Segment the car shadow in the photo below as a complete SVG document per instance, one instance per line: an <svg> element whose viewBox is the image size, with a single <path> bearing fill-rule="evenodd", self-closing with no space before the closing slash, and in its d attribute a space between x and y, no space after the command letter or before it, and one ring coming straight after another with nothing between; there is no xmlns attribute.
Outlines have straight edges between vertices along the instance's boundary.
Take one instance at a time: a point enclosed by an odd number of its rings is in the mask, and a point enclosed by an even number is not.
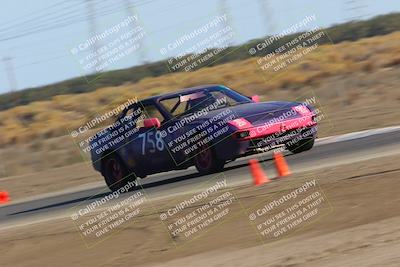
<svg viewBox="0 0 400 267"><path fill-rule="evenodd" d="M73 199L67 201L63 201L56 203L35 208L22 210L22 211L15 212L8 214L9 216L16 215L38 211L69 205L76 204L75 206L81 204L85 201L95 200L104 197L112 193L107 189L106 190L108 191L104 192L95 194L89 197L86 196ZM140 186L140 187L121 194L122 195L131 194L140 190L171 184L183 181L197 178L203 176L203 175L196 172L196 173L187 174L166 179L159 181L148 183ZM248 162L243 163L239 164L233 166L225 167L223 171L224 172L242 168L249 166ZM273 158L268 158L264 159L259 159L260 163L264 162L273 161ZM285 157L292 156L292 154L289 154Z"/></svg>

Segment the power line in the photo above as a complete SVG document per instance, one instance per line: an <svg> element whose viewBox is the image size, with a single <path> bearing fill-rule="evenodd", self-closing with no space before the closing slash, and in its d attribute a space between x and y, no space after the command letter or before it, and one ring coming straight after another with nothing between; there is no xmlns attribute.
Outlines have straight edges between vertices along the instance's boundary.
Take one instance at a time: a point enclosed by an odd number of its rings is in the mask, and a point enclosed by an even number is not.
<svg viewBox="0 0 400 267"><path fill-rule="evenodd" d="M48 22L25 29L25 32L21 33L15 34L11 36L0 38L0 41L6 41L19 38L28 36L37 33L69 26L78 22L87 21L87 15L76 15L74 16L60 19L54 21ZM119 12L127 8L122 5L117 6L117 8L107 10L107 9L102 12L96 12L95 17L102 17ZM148 0L150 1L140 3L135 5L144 5L156 1L154 0ZM53 23L58 21L58 24L54 24ZM52 24L51 27L47 25ZM76 18L76 20L73 19ZM42 27L46 26L48 27Z"/></svg>
<svg viewBox="0 0 400 267"><path fill-rule="evenodd" d="M61 13L50 12L42 15L37 18L33 18L10 27L0 28L0 32L17 31L26 31L42 27L47 26L51 23L68 22L75 18L83 18L87 17L85 12L78 13L84 10L80 7L75 5L76 6L69 6L69 8L74 7L79 7L68 11L68 8L64 8ZM104 6L108 9L116 5L114 5ZM28 27L20 27L27 25ZM83 4L84 2L79 3ZM108 1L110 0L103 0ZM31 23L34 22L35 24Z"/></svg>
<svg viewBox="0 0 400 267"><path fill-rule="evenodd" d="M76 5L72 6L63 7L60 11L63 11L60 13L56 11L52 11L44 14L40 14L39 16L35 16L24 21L1 28L0 27L0 32L4 32L6 33L10 31L24 31L32 29L35 29L36 27L45 25L49 23L53 19L57 19L61 18L66 15L75 13L76 12L82 10L81 8L74 9L67 12L63 12L66 11L72 7L76 7ZM26 29L24 28L25 25L29 27ZM36 25L39 23L45 23L43 24ZM3 27L6 24L2 24Z"/></svg>
<svg viewBox="0 0 400 267"><path fill-rule="evenodd" d="M365 4L365 0L361 1L362 0L349 0L345 1L345 3L346 7L345 10L349 12L349 16L347 17L346 18L347 21L359 20L366 17L366 16L371 15L366 13L365 12L365 8L369 7L368 6L368 4Z"/></svg>
<svg viewBox="0 0 400 267"><path fill-rule="evenodd" d="M33 65L39 64L56 60L70 56L70 54L65 54L67 55L60 55L45 59L41 60L38 60L24 64L16 66L16 69L27 67ZM96 5L96 10L90 11L87 10L87 12L86 16L82 17L82 21L87 21L88 19L88 14L93 16L95 18L105 14L110 14L114 13L116 9L106 10L104 10L104 5L103 8L104 12L100 14L99 15L97 6ZM123 3L125 10L130 9L134 7L143 5L148 4L152 2L155 2L155 0L151 1L140 1L142 2L137 1L136 4L131 4L131 1L127 1ZM167 30L176 26L174 25L180 25L182 22L171 25L160 30L156 30L151 32L148 33L151 34ZM141 51L142 54L140 56L141 60L145 62L147 58L146 57L145 51ZM20 46L24 48L32 44L30 43L25 44L27 45L22 45ZM55 28L61 26L59 25L53 25L52 28ZM171 6L176 6L177 2L174 2ZM120 6L117 5L117 10L121 10ZM206 18L209 16L203 16L199 18ZM163 11L167 12L167 11L164 7ZM93 30L93 26L92 25L92 30L90 30L91 33ZM69 23L69 21L67 25L71 25ZM101 2L104 3L105 1ZM128 2L129 4L125 3ZM48 54L47 51L46 54Z"/></svg>
<svg viewBox="0 0 400 267"><path fill-rule="evenodd" d="M49 62L63 58L70 57L70 54L64 54L66 55L61 55L50 58L35 61L20 65L16 66L15 69L17 69L24 68L29 66L38 64L43 63ZM158 30L156 30L149 32L150 35L156 33L160 32L164 32L170 29L175 29L177 25L180 25L187 21L183 21L183 22L176 23L172 25L167 26ZM202 16L195 19L202 19L209 18L208 14L207 16ZM59 53L53 53L56 55ZM188 22L193 20L191 19L192 20L188 20ZM53 51L56 52L58 51Z"/></svg>
<svg viewBox="0 0 400 267"><path fill-rule="evenodd" d="M24 15L23 18L25 18L30 17L28 16L34 14L36 15L40 14L41 11L48 10L56 6L62 5L64 3L69 2L71 1L65 0L60 2L59 2L43 8L33 11ZM4 26L5 25L9 25L9 24L19 20L20 19L15 19L10 21L2 23L0 23ZM39 17L42 15L37 16Z"/></svg>
<svg viewBox="0 0 400 267"><path fill-rule="evenodd" d="M15 69L18 69L23 68L29 66L35 65L43 63L45 63L57 60L63 58L70 57L70 55L61 55L63 56L58 56L41 60L39 60L16 66Z"/></svg>

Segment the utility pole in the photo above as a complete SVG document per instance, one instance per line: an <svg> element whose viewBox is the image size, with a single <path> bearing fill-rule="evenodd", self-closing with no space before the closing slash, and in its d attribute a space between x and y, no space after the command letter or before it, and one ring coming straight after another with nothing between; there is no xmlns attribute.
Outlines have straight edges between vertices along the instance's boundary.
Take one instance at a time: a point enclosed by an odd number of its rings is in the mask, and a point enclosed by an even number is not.
<svg viewBox="0 0 400 267"><path fill-rule="evenodd" d="M218 11L219 15L223 16L224 15L226 16L226 20L222 24L222 29L224 29L228 27L230 27L232 32L234 32L231 15L229 9L227 5L227 1L225 0L219 0L218 5ZM224 45L231 46L232 44L232 39L231 39Z"/></svg>
<svg viewBox="0 0 400 267"><path fill-rule="evenodd" d="M17 89L17 82L15 74L14 67L12 61L12 57L3 57L3 61L5 65L5 72L6 72L9 83L10 89L10 93L12 93L16 91Z"/></svg>
<svg viewBox="0 0 400 267"><path fill-rule="evenodd" d="M137 40L139 47L138 51L139 55L139 61L142 65L143 64L147 62L147 57L144 44L144 37L140 38ZM134 7L130 0L124 0L124 3L127 16L130 16L135 15L133 11L132 13L132 10ZM140 23L136 23L135 22L134 27L139 26L141 26Z"/></svg>
<svg viewBox="0 0 400 267"><path fill-rule="evenodd" d="M96 15L95 2L94 0L86 0L87 11L88 15L89 25L89 38L90 38L96 34L97 30L95 18ZM98 40L96 40L91 44L92 48L92 52L96 61L96 64L94 64L94 73L95 73L99 72L98 67L101 66L100 57L99 53L98 55L99 47Z"/></svg>
<svg viewBox="0 0 400 267"><path fill-rule="evenodd" d="M355 20L359 20L367 16L369 14L365 14L365 9L368 5L365 0L361 1L362 0L346 0L344 3L345 6L344 10L348 12L346 15L345 22L350 22ZM344 88L344 92L342 91L337 91L338 97L342 98L342 106L346 106L351 104L351 94L354 89L352 85L348 80L344 79L343 81L344 85L342 88ZM349 60L346 64L347 69L351 69L352 68L352 64Z"/></svg>
<svg viewBox="0 0 400 267"><path fill-rule="evenodd" d="M274 22L272 8L270 2L270 0L258 0L258 1L260 8L261 15L264 22L266 33L268 36L272 36L273 35L275 30L276 30L276 26Z"/></svg>

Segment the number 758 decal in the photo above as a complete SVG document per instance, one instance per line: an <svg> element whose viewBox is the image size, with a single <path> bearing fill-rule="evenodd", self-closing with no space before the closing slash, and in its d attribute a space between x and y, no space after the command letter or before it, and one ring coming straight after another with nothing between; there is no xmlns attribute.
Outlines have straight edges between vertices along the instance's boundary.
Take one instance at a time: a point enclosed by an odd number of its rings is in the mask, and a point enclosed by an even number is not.
<svg viewBox="0 0 400 267"><path fill-rule="evenodd" d="M142 140L142 155L145 155L147 151L151 153L155 153L157 151L163 151L165 147L164 145L164 141L162 140L161 133L157 131L157 132L150 131L150 132L139 134L139 138L143 139Z"/></svg>

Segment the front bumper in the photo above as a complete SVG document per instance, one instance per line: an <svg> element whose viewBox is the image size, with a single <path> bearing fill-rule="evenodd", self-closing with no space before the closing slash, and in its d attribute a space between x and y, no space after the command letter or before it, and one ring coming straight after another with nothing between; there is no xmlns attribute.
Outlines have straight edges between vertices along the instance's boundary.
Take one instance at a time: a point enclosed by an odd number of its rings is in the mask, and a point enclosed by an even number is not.
<svg viewBox="0 0 400 267"><path fill-rule="evenodd" d="M317 123L314 119L314 114L299 117L279 122L267 124L253 125L246 121L243 123L241 128L236 130L229 138L218 144L216 149L217 155L220 159L229 160L233 160L237 158L251 154L257 153L270 150L277 146L294 144L303 139L315 139L317 135Z"/></svg>
<svg viewBox="0 0 400 267"><path fill-rule="evenodd" d="M246 153L257 152L261 152L271 150L277 146L289 144L294 144L301 140L308 139L315 139L317 136L317 125L313 125L315 126L308 127L289 130L289 131L273 133L265 136L252 139L249 140L249 144L247 148Z"/></svg>
<svg viewBox="0 0 400 267"><path fill-rule="evenodd" d="M317 123L314 119L314 114L309 115L271 124L266 124L248 127L239 130L233 135L238 143L245 143L246 150L243 150L243 144L238 146L242 148L240 152L241 156L244 155L271 150L277 146L294 144L303 139L315 139L317 136Z"/></svg>

